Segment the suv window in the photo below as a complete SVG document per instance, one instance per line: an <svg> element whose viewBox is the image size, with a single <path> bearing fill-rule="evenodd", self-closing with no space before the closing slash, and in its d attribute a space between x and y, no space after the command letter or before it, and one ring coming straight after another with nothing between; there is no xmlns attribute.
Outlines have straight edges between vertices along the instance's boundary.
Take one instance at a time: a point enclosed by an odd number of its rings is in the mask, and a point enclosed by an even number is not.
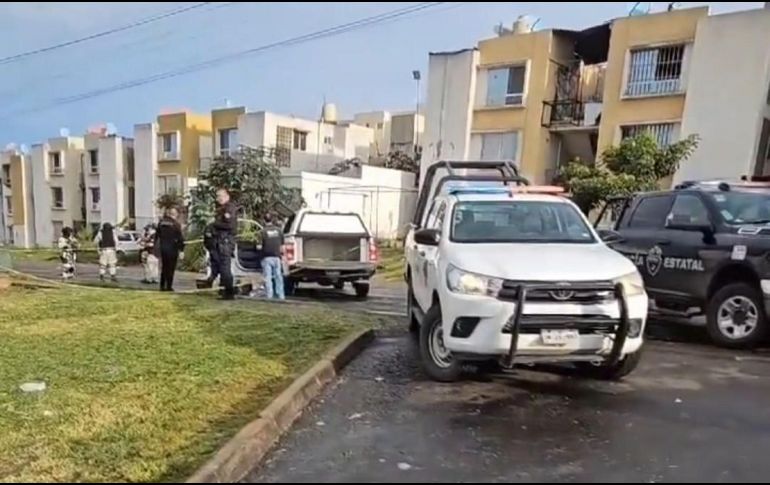
<svg viewBox="0 0 770 485"><path fill-rule="evenodd" d="M434 219L431 221L429 221L428 228L433 229L441 229L444 221L446 210L446 202L441 202L436 212Z"/></svg>
<svg viewBox="0 0 770 485"><path fill-rule="evenodd" d="M443 211L444 202L436 199L433 203L426 219L425 224L425 228L431 229L436 227L435 223L440 211L444 212Z"/></svg>
<svg viewBox="0 0 770 485"><path fill-rule="evenodd" d="M639 201L628 224L628 228L662 228L671 207L672 199L671 195L661 195L657 196L646 197Z"/></svg>
<svg viewBox="0 0 770 485"><path fill-rule="evenodd" d="M710 220L708 210L698 196L690 194L682 194L677 196L670 213L667 218L668 221L673 221L690 224L709 224Z"/></svg>

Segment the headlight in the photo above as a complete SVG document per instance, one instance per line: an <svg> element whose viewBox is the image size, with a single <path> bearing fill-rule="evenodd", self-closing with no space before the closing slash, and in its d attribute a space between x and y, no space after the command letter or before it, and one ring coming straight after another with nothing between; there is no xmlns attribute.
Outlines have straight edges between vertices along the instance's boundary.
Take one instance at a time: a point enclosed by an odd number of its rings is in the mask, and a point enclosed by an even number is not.
<svg viewBox="0 0 770 485"><path fill-rule="evenodd" d="M634 271L615 280L614 282L622 284L627 297L637 296L645 293L643 278L638 271Z"/></svg>
<svg viewBox="0 0 770 485"><path fill-rule="evenodd" d="M449 289L453 292L470 295L487 296L496 297L502 287L503 280L498 278L489 277L464 271L450 264L447 270L447 284Z"/></svg>

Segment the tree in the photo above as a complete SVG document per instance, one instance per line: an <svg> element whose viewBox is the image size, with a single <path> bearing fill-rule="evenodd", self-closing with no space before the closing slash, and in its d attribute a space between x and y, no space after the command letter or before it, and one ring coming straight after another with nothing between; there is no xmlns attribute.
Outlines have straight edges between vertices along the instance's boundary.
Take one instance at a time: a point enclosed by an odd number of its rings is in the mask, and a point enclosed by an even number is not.
<svg viewBox="0 0 770 485"><path fill-rule="evenodd" d="M588 164L579 160L571 161L561 172L559 178L571 193L576 204L587 213L604 201L616 196L630 195L635 192L654 190L658 188L661 181L674 175L681 162L687 160L697 148L699 139L697 135L692 135L685 139L666 146L659 146L656 139L650 133L643 133L635 137L625 139L619 145L606 148L602 154L601 161L595 164Z"/></svg>
<svg viewBox="0 0 770 485"><path fill-rule="evenodd" d="M202 228L214 218L216 189L225 188L230 192L232 200L241 207L245 218L255 220L262 220L268 212L275 212L282 204L294 211L302 206L300 190L284 187L281 183L281 172L275 163L273 150L268 149L243 148L234 157L216 158L208 171L199 175L198 185L191 192L190 222L197 228Z"/></svg>
<svg viewBox="0 0 770 485"><path fill-rule="evenodd" d="M419 173L420 165L419 161L420 159L420 154L419 150L416 157L412 157L405 153L400 151L394 151L396 152L391 152L385 162L385 167L388 168L405 171L412 173Z"/></svg>

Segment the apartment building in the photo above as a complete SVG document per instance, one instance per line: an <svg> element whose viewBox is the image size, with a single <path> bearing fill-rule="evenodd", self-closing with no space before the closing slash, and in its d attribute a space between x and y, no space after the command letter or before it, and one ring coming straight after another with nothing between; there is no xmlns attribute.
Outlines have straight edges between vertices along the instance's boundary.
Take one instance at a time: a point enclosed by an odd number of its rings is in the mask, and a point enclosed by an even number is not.
<svg viewBox="0 0 770 485"><path fill-rule="evenodd" d="M354 115L352 120L348 124L354 124L372 129L374 133L370 151L371 156L374 162L382 162L390 153L398 151L414 157L420 143L420 139L423 134L425 125L423 116L413 111L391 113L387 111L372 111L374 112L359 113Z"/></svg>
<svg viewBox="0 0 770 485"><path fill-rule="evenodd" d="M215 110L212 114L213 128L216 138L213 149L215 154L220 154L240 145L256 148L265 147L274 149L276 163L284 175L295 174L305 171L326 173L337 163L343 160L359 159L363 163L369 163L374 135L373 129L352 123L338 122L336 118L336 108L327 107L321 120L312 120L264 111L248 112L243 108L231 108L227 110Z"/></svg>
<svg viewBox="0 0 770 485"><path fill-rule="evenodd" d="M201 159L213 153L212 142L212 117L208 114L204 115L186 112L159 115L154 122L135 125L134 134L134 168L139 182L135 186L135 211L136 227L142 227L157 220L158 213L156 202L160 195L175 193L181 195L187 193L190 188L197 185L198 174L201 168Z"/></svg>
<svg viewBox="0 0 770 485"><path fill-rule="evenodd" d="M35 244L33 203L32 196L32 180L30 160L27 155L16 149L0 151L0 240L7 244L19 247L28 248Z"/></svg>
<svg viewBox="0 0 770 485"><path fill-rule="evenodd" d="M759 172L757 164L768 151L763 126L770 82L770 11L763 9L711 16L707 7L703 7L622 18L580 31L557 29L534 31L526 18L519 19L512 29L500 29L497 37L481 41L474 49L430 54L423 169L438 159L512 160L526 176L538 183L551 181L559 166L577 157L589 161L597 160L605 148L644 131L652 133L662 146L697 132L702 141L694 157L682 166L675 179L737 176ZM729 94L722 91L726 84L735 88Z"/></svg>
<svg viewBox="0 0 770 485"><path fill-rule="evenodd" d="M133 139L123 137L101 131L94 133L89 133L84 136L84 158L82 182L84 193L85 220L92 230L96 230L103 222L109 222L114 225L129 225L134 223L135 188Z"/></svg>

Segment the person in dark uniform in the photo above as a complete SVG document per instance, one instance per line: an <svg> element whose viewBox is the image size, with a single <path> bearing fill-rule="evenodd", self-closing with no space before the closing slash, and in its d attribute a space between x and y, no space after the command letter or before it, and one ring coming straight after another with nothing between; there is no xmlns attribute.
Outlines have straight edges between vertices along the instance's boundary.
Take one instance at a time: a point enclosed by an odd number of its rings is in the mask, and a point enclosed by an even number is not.
<svg viewBox="0 0 770 485"><path fill-rule="evenodd" d="M161 264L160 291L173 291L173 285L174 275L179 258L183 258L184 240L180 223L178 221L178 211L174 208L169 208L161 219L157 226L155 247L160 256Z"/></svg>
<svg viewBox="0 0 770 485"><path fill-rule="evenodd" d="M262 249L263 253L262 266L263 274L265 285L265 295L268 299L275 298L281 300L285 300L282 260L282 252L284 241L284 236L281 228L274 224L272 215L268 213L264 217L265 224L262 231Z"/></svg>
<svg viewBox="0 0 770 485"><path fill-rule="evenodd" d="M220 278L220 286L224 288L223 299L231 300L235 298L234 282L231 267L231 261L235 251L235 239L237 232L237 206L231 201L229 192L222 188L216 191L217 208L215 218L212 225L215 235L215 249L211 255L212 274L218 274Z"/></svg>

